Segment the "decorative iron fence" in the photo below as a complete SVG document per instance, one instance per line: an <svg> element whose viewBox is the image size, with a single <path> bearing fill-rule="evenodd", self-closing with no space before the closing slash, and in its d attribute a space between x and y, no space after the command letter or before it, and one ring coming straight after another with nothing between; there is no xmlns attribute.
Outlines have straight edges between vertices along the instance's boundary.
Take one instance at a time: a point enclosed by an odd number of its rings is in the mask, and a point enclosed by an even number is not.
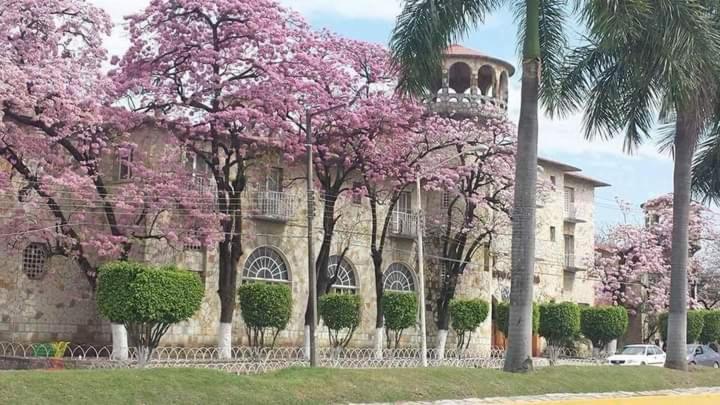
<svg viewBox="0 0 720 405"><path fill-rule="evenodd" d="M233 347L230 359L221 359L216 348L212 347L185 348L179 347L160 347L154 351L149 361L142 366L149 368L199 368L216 369L239 374L253 374L294 367L305 367L309 365L303 348L293 347L282 347L270 349L260 349L248 347ZM421 353L418 348L384 349L381 353L371 348L349 348L345 349L319 348L317 353L320 367L333 368L413 368L422 366ZM450 349L445 351L441 357L435 349L427 350L428 367L452 367L500 369L504 364L504 349L500 348L479 351ZM75 362L74 367L89 368L128 368L139 367L137 349L129 348L127 360L118 360L109 346L70 345L59 358ZM52 357L53 353L44 352L38 348L49 346L45 344L28 344L0 342L0 357L35 359L45 357ZM557 359L552 363L559 365L600 365L608 363L604 358L588 356L574 351L565 350L557 353ZM548 358L536 358L535 367L547 366L551 363Z"/></svg>

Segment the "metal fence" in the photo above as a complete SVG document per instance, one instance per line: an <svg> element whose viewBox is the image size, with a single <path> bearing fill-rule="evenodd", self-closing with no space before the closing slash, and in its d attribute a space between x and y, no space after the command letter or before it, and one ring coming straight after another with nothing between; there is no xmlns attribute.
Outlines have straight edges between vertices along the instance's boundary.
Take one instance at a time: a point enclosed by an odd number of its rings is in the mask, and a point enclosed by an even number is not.
<svg viewBox="0 0 720 405"><path fill-rule="evenodd" d="M213 347L186 348L180 347L159 347L153 353L149 362L145 363L143 367L154 368L189 367L215 369L241 374L253 374L294 367L305 367L309 365L303 348L293 347L282 347L270 349L261 349L246 347L233 347L230 359L221 359L218 350ZM370 348L348 348L344 349L318 348L318 358L320 367L337 368L404 368L421 367L421 357L419 348L385 349L380 353ZM139 367L138 350L130 347L127 360L117 360L110 346L70 345L63 354L61 359L70 360L76 363L74 367L89 368L126 368ZM504 360L504 348L493 348L485 351L459 350L451 349L444 352L442 356L434 349L428 350L428 367L502 368ZM0 342L0 357L36 359L53 355L38 349L48 345ZM564 350L556 353L553 364L562 365L599 365L608 363L604 358L584 355L571 350ZM542 367L550 365L549 358L542 357L534 359L535 367Z"/></svg>

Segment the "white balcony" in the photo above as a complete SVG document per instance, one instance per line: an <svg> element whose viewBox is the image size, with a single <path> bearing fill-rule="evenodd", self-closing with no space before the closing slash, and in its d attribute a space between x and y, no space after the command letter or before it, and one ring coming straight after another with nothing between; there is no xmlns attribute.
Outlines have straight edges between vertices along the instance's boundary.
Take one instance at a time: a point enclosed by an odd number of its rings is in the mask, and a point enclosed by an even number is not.
<svg viewBox="0 0 720 405"><path fill-rule="evenodd" d="M574 204L566 204L564 210L565 222L574 223L581 223L586 222L585 220L580 218L577 208Z"/></svg>
<svg viewBox="0 0 720 405"><path fill-rule="evenodd" d="M273 191L261 191L251 194L251 214L254 218L277 222L286 222L293 217L295 210L295 200L294 196L283 192Z"/></svg>
<svg viewBox="0 0 720 405"><path fill-rule="evenodd" d="M415 213L407 212L393 211L390 223L390 234L393 236L403 238L415 238L417 234L418 215Z"/></svg>

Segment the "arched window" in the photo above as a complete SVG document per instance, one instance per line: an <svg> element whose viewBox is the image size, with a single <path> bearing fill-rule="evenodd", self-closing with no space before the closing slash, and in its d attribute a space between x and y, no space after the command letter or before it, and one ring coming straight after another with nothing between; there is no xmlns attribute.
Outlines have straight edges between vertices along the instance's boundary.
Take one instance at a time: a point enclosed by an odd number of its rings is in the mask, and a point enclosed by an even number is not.
<svg viewBox="0 0 720 405"><path fill-rule="evenodd" d="M352 267L349 262L345 259L340 260L340 257L335 255L329 258L327 271L330 279L336 278L336 279L332 286L334 291L340 293L355 293L357 289L357 281Z"/></svg>
<svg viewBox="0 0 720 405"><path fill-rule="evenodd" d="M413 272L409 267L401 263L392 263L386 270L383 275L383 285L385 290L403 292L415 291L415 282Z"/></svg>
<svg viewBox="0 0 720 405"><path fill-rule="evenodd" d="M46 270L47 249L42 243L30 243L23 251L23 264L22 269L24 274L31 280L38 280L45 274Z"/></svg>
<svg viewBox="0 0 720 405"><path fill-rule="evenodd" d="M506 71L502 71L501 76L500 74L499 91L499 97L502 101L507 102L508 100L508 75Z"/></svg>
<svg viewBox="0 0 720 405"><path fill-rule="evenodd" d="M289 270L285 261L278 251L270 247L259 247L250 254L245 263L243 271L243 278L246 280L253 280L279 282L289 282Z"/></svg>
<svg viewBox="0 0 720 405"><path fill-rule="evenodd" d="M498 97L494 94L491 94L494 87L495 81L495 71L493 67L489 65L483 65L478 72L478 87L482 95L489 96L493 96Z"/></svg>
<svg viewBox="0 0 720 405"><path fill-rule="evenodd" d="M471 85L471 68L465 63L461 62L457 62L450 67L449 72L449 87L455 91L455 93L461 94L465 92Z"/></svg>

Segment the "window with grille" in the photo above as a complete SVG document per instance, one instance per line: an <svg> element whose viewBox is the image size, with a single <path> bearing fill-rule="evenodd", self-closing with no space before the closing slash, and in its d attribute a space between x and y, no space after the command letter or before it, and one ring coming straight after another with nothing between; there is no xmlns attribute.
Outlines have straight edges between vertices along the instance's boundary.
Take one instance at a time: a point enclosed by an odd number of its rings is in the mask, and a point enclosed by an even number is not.
<svg viewBox="0 0 720 405"><path fill-rule="evenodd" d="M386 291L409 292L415 291L415 283L412 270L407 266L401 263L392 263L386 270L383 275L383 286Z"/></svg>
<svg viewBox="0 0 720 405"><path fill-rule="evenodd" d="M32 280L38 280L44 275L46 271L47 251L45 245L38 243L32 243L26 247L23 252L23 263L22 270L27 277Z"/></svg>
<svg viewBox="0 0 720 405"><path fill-rule="evenodd" d="M553 226L551 226L550 229L550 240L551 242L555 242L556 240L556 228Z"/></svg>
<svg viewBox="0 0 720 405"><path fill-rule="evenodd" d="M343 293L356 293L357 287L357 281L353 270L349 262L344 257L341 261L339 256L336 255L329 258L327 271L331 280L335 278L332 288L334 292Z"/></svg>
<svg viewBox="0 0 720 405"><path fill-rule="evenodd" d="M445 190L442 194L441 199L441 207L442 209L446 209L450 207L450 204L452 200L452 196L450 192Z"/></svg>
<svg viewBox="0 0 720 405"><path fill-rule="evenodd" d="M279 282L289 282L289 270L285 261L278 251L270 247L260 247L253 251L247 259L244 266L243 273L244 280L266 281Z"/></svg>
<svg viewBox="0 0 720 405"><path fill-rule="evenodd" d="M359 182L355 182L353 185L353 189L352 200L353 204L362 204L362 197L361 191L363 188L363 183Z"/></svg>

